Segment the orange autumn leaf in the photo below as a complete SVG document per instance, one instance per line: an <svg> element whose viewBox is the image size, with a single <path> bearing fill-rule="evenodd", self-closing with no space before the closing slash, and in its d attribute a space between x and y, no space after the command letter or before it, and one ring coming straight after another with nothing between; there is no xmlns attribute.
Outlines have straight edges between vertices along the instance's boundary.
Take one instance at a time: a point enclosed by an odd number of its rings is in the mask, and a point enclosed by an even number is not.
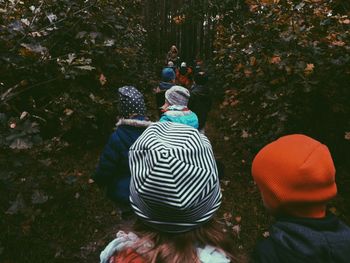
<svg viewBox="0 0 350 263"><path fill-rule="evenodd" d="M312 63L308 63L305 68L304 70L304 74L307 75L309 75L313 72L314 68L314 64Z"/></svg>
<svg viewBox="0 0 350 263"><path fill-rule="evenodd" d="M344 46L345 44L345 42L340 40L336 40L338 41L333 41L331 44L334 46Z"/></svg>
<svg viewBox="0 0 350 263"><path fill-rule="evenodd" d="M107 80L103 73L102 72L99 78L100 83L103 87L107 82Z"/></svg>
<svg viewBox="0 0 350 263"><path fill-rule="evenodd" d="M278 64L282 61L281 60L280 56L276 55L275 55L270 59L270 63L273 64Z"/></svg>

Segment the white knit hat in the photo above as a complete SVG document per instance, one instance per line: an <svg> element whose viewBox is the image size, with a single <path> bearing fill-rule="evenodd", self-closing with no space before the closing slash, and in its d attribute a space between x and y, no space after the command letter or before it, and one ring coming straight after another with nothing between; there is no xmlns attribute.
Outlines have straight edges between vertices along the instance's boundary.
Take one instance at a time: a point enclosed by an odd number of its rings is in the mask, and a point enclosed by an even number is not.
<svg viewBox="0 0 350 263"><path fill-rule="evenodd" d="M155 123L147 129L130 148L129 161L131 171L130 198L131 205L138 217L146 224L163 232L177 233L188 231L210 220L221 204L221 193L215 160L209 140L195 129L186 125L168 122Z"/></svg>
<svg viewBox="0 0 350 263"><path fill-rule="evenodd" d="M190 92L185 88L181 86L173 86L165 92L165 98L169 103L171 105L187 106L190 96Z"/></svg>

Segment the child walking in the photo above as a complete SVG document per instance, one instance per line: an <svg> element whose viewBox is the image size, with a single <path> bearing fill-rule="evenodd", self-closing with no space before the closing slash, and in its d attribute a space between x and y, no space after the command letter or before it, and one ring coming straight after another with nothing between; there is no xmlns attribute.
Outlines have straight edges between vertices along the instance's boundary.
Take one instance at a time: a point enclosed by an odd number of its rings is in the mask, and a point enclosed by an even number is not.
<svg viewBox="0 0 350 263"><path fill-rule="evenodd" d="M119 112L122 117L116 124L117 128L110 137L110 138L102 153L95 173L93 176L94 181L101 187L106 189L107 197L119 204L129 204L129 191L130 177L129 160L128 156L130 147L137 139L147 127L153 124L147 120L146 113L146 109L143 96L135 87L129 86L125 86L118 89L118 95L119 99L118 103L119 107Z"/></svg>
<svg viewBox="0 0 350 263"><path fill-rule="evenodd" d="M203 134L205 131L205 126L210 109L211 109L212 101L209 87L207 86L207 82L208 78L206 73L202 71L196 73L194 79L194 83L190 90L191 96L189 102L189 106L192 111L197 115L199 122L199 129Z"/></svg>
<svg viewBox="0 0 350 263"><path fill-rule="evenodd" d="M174 86L165 92L165 102L162 108L162 112L163 112L159 121L163 122L167 121L185 124L193 127L194 128L198 129L199 125L198 118L196 114L190 110L187 106L190 96L190 92L186 88L179 86Z"/></svg>
<svg viewBox="0 0 350 263"><path fill-rule="evenodd" d="M119 231L116 237L104 250L100 256L101 263L161 262L166 263L222 263L235 262L232 253L232 244L226 237L222 229L215 224L214 216L221 203L221 191L214 158L210 143L206 137L190 126L175 123L165 122L154 124L144 132L130 149L131 182L130 187L130 203L138 219L135 229L136 233Z"/></svg>
<svg viewBox="0 0 350 263"><path fill-rule="evenodd" d="M262 198L265 206L276 218L276 222L272 225L269 237L258 244L255 251L253 263L304 263L308 262L315 263L343 263L350 262L350 228L332 214L326 212L326 204L337 194L337 187L335 181L335 170L332 158L327 146L305 135L296 134L282 137L264 147L255 158L252 165L252 174L261 192Z"/></svg>

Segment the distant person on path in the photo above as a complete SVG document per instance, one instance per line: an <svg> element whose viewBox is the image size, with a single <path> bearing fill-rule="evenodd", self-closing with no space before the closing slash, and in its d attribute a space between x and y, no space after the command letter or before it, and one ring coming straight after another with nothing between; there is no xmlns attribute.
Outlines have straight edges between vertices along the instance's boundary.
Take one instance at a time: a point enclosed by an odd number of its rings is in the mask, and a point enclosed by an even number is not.
<svg viewBox="0 0 350 263"><path fill-rule="evenodd" d="M167 121L185 124L197 129L199 128L198 118L194 112L193 112L187 107L190 96L190 92L186 88L179 86L174 86L165 92L165 102L162 108L162 112L163 112L159 121L163 122Z"/></svg>
<svg viewBox="0 0 350 263"><path fill-rule="evenodd" d="M199 122L199 129L203 134L205 131L205 126L208 114L211 108L212 102L210 91L207 85L208 78L206 72L200 71L195 74L194 79L194 83L190 90L190 94L191 94L189 102L189 108L197 115Z"/></svg>
<svg viewBox="0 0 350 263"><path fill-rule="evenodd" d="M129 191L130 177L129 160L128 156L130 147L147 127L151 125L146 116L146 109L143 96L135 87L129 86L125 86L118 89L118 98L119 114L123 117L116 123L117 128L111 136L102 153L95 173L93 176L94 181L101 187L106 189L107 197L122 206L129 204Z"/></svg>
<svg viewBox="0 0 350 263"><path fill-rule="evenodd" d="M176 70L176 67L172 61L169 61L167 66L170 68L172 68L176 75L177 68Z"/></svg>
<svg viewBox="0 0 350 263"><path fill-rule="evenodd" d="M176 67L177 65L178 67L179 59L180 59L179 56L178 50L176 46L174 44L170 49L167 54L166 60L166 64L168 64L169 61L172 61Z"/></svg>
<svg viewBox="0 0 350 263"><path fill-rule="evenodd" d="M177 84L185 87L189 89L192 84L192 82L193 72L191 68L187 66L186 62L182 62L180 68L177 70L176 75L176 80Z"/></svg>
<svg viewBox="0 0 350 263"><path fill-rule="evenodd" d="M272 226L268 237L256 246L253 263L303 263L307 262L328 263L350 263L350 228L341 221L334 215L326 211L327 202L334 198L337 193L337 187L335 181L335 169L331 155L327 147L314 139L300 134L296 134L282 137L264 147L256 156L252 165L252 175L260 190L264 204L269 211L276 217L276 221Z"/></svg>
<svg viewBox="0 0 350 263"><path fill-rule="evenodd" d="M185 125L174 123L166 122L154 124L145 131L130 149L130 164L132 177L130 187L130 203L138 219L132 232L119 231L116 236L100 254L100 263L115 263L119 262L128 263L134 262L143 263L157 262L168 263L219 263L238 262L232 255L233 244L223 231L221 225L215 222L213 218L221 203L222 195L213 153L209 140L195 129Z"/></svg>
<svg viewBox="0 0 350 263"><path fill-rule="evenodd" d="M173 86L175 85L175 76L176 78L175 71L170 67L164 67L161 73L161 82L160 82L158 87L154 89L154 90L156 97L156 101L159 117L161 114L161 107L163 106L165 97L165 92Z"/></svg>

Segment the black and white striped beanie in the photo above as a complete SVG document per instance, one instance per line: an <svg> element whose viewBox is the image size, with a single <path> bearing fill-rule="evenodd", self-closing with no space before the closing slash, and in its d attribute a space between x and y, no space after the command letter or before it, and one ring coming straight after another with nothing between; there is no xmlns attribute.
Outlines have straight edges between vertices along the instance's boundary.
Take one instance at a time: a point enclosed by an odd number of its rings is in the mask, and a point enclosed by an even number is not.
<svg viewBox="0 0 350 263"><path fill-rule="evenodd" d="M221 204L221 193L216 165L211 145L208 139L192 127L178 123L162 122L149 126L131 147L129 153L129 161L131 172L130 197L131 205L138 217L146 224L162 232L177 233L188 231L210 220Z"/></svg>

